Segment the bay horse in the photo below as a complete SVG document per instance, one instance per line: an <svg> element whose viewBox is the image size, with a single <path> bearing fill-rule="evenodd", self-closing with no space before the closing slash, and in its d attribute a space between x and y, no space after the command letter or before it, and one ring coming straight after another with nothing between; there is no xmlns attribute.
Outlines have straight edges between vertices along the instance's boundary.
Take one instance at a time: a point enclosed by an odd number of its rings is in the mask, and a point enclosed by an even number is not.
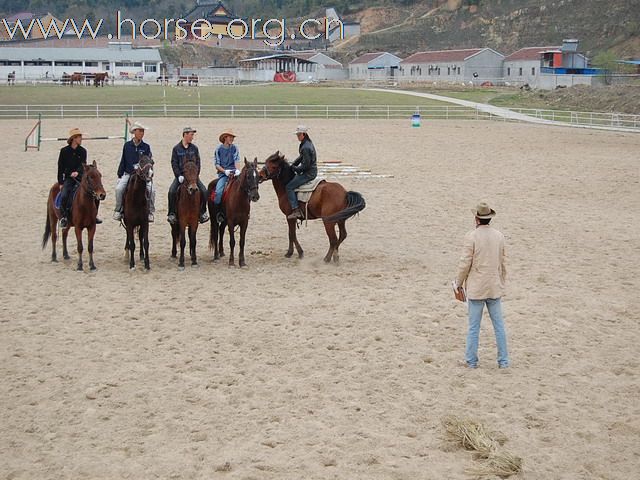
<svg viewBox="0 0 640 480"><path fill-rule="evenodd" d="M184 251L186 244L185 229L188 228L191 263L192 266L197 266L196 247L196 234L199 223L200 203L200 191L197 184L199 176L196 164L192 161L187 161L184 166L184 182L178 186L176 202L177 222L171 225L172 231L172 248L171 257L176 259L177 251L177 243L180 243L179 269L184 269Z"/></svg>
<svg viewBox="0 0 640 480"><path fill-rule="evenodd" d="M102 176L95 161L90 165L84 165L84 173L72 202L71 215L69 221L69 225L62 230L63 248L63 257L66 261L70 258L67 247L67 238L69 229L73 226L75 229L78 257L77 270L82 272L83 268L82 252L83 254L82 231L87 228L88 236L88 246L90 271L96 269L93 258L93 241L96 229L96 220L98 209L95 200L103 200L107 197L101 180ZM52 246L51 262L57 262L56 247L57 235L57 223L61 213L55 206L55 199L62 187L56 182L50 189L47 204L47 215L42 242L42 249L46 247L47 241L51 236Z"/></svg>
<svg viewBox="0 0 640 480"><path fill-rule="evenodd" d="M82 85L84 80L83 74L79 72L74 72L70 77L70 85L73 86L75 82L81 85Z"/></svg>
<svg viewBox="0 0 640 480"><path fill-rule="evenodd" d="M94 77L94 86L96 87L100 86L104 88L106 80L108 82L109 77L108 72L103 72L101 73L96 73Z"/></svg>
<svg viewBox="0 0 640 480"><path fill-rule="evenodd" d="M250 163L245 157L244 166L239 175L230 178L221 205L215 205L212 200L218 179L214 179L208 186L208 207L211 221L210 232L209 248L214 250L214 262L224 255L223 246L223 238L225 226L228 226L230 251L229 266L234 266L234 256L235 238L234 231L236 226L240 226L240 236L239 267L246 266L244 252L246 232L250 213L251 202L259 201L259 194L258 189L259 177L257 169L257 157ZM218 214L222 211L226 212L225 219L219 223Z"/></svg>
<svg viewBox="0 0 640 480"><path fill-rule="evenodd" d="M126 230L127 236L125 247L129 255L129 266L130 270L135 270L135 231L137 228L139 238L140 248L139 257L144 263L146 271L150 269L149 250L149 193L147 187L147 182L151 180L153 176L153 171L152 167L154 163L151 157L144 155L140 158L138 166L130 177L124 196L123 203L124 207L123 220Z"/></svg>
<svg viewBox="0 0 640 480"><path fill-rule="evenodd" d="M300 207L309 220L322 218L329 241L329 249L323 260L328 263L333 259L336 264L339 260L338 248L347 236L345 221L365 208L366 204L364 199L360 193L352 191L347 191L339 183L324 181L318 185L307 203L299 202ZM260 172L260 181L271 180L278 198L280 210L286 215L292 212L285 188L286 184L293 178L294 172L284 156L277 151L265 160L265 164ZM289 247L284 257L290 258L293 254L294 244L300 258L303 258L303 250L297 239L296 230L296 219L287 219L289 234ZM339 231L339 238L336 234L336 224Z"/></svg>

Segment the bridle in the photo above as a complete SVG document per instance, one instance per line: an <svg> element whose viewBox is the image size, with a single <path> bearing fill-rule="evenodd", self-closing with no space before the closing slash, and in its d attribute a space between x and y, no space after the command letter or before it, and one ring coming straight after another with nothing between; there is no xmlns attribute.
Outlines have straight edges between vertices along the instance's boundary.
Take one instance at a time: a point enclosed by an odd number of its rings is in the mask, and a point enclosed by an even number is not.
<svg viewBox="0 0 640 480"><path fill-rule="evenodd" d="M96 195L95 188L92 181L88 171L83 175L83 178L87 177L86 178L86 186L84 186L85 193L89 196L96 200L99 200L99 197ZM78 180L74 178L74 179L79 185L82 189L82 180ZM90 166L89 166L89 168L94 168Z"/></svg>
<svg viewBox="0 0 640 480"><path fill-rule="evenodd" d="M275 178L279 178L279 177L282 172L284 165L284 161L280 162L280 166L274 174L271 174L267 166L267 164L265 161L265 165L261 168L262 172L264 172L265 176L264 175L264 180L271 180Z"/></svg>

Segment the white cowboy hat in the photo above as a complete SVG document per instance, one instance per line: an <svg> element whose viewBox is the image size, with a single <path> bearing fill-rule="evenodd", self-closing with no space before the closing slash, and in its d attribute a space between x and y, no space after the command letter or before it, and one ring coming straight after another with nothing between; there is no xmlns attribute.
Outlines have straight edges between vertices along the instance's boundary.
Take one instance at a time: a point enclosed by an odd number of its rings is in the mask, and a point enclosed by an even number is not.
<svg viewBox="0 0 640 480"><path fill-rule="evenodd" d="M494 217L497 213L492 209L489 206L486 202L480 202L475 209L470 209L475 216L480 219L488 219Z"/></svg>
<svg viewBox="0 0 640 480"><path fill-rule="evenodd" d="M79 128L74 128L70 130L68 135L67 142L70 143L72 138L79 135L82 136L83 134Z"/></svg>
<svg viewBox="0 0 640 480"><path fill-rule="evenodd" d="M303 133L308 133L309 128L304 125L298 125L294 134Z"/></svg>
<svg viewBox="0 0 640 480"><path fill-rule="evenodd" d="M232 129L226 129L220 134L219 139L220 143L224 143L225 137L227 136L231 136L235 138L237 136L233 131Z"/></svg>
<svg viewBox="0 0 640 480"><path fill-rule="evenodd" d="M146 130L147 128L140 123L139 122L135 122L130 126L129 131L130 133L134 133L134 131L138 129L142 130Z"/></svg>

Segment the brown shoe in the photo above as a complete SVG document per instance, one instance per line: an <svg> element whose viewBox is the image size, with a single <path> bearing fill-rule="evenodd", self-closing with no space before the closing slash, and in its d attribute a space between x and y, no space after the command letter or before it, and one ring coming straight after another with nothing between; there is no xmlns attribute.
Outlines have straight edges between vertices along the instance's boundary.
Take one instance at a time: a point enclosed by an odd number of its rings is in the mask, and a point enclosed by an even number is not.
<svg viewBox="0 0 640 480"><path fill-rule="evenodd" d="M303 214L300 208L298 207L293 210L292 213L287 216L287 219L300 219L304 218Z"/></svg>

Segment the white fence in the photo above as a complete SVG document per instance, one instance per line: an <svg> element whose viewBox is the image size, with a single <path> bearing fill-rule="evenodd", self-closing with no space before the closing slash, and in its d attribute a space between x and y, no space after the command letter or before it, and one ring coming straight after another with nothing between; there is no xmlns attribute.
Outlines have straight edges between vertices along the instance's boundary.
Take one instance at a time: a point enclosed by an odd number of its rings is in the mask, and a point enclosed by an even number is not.
<svg viewBox="0 0 640 480"><path fill-rule="evenodd" d="M301 118L352 119L410 119L413 114L420 113L423 120L476 120L487 119L505 121L513 121L471 107L455 106L341 105L206 105L202 104L182 105L145 105L0 105L0 119L37 119L39 114L44 118L105 118L120 117L127 114L131 117L180 117L203 118ZM511 109L516 112L533 117L572 125L589 126L616 127L640 130L640 115L533 109Z"/></svg>

